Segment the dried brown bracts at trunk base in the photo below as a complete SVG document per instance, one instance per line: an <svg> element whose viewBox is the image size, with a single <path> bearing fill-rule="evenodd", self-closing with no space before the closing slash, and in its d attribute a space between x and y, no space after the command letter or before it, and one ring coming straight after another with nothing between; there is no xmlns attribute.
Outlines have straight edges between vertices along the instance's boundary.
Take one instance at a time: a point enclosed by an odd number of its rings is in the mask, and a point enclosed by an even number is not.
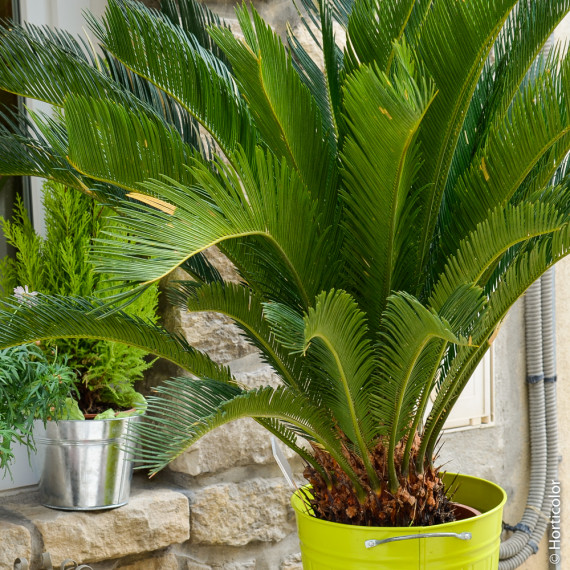
<svg viewBox="0 0 570 570"><path fill-rule="evenodd" d="M328 521L361 526L395 526L399 527L435 525L455 520L453 502L448 498L438 468L429 466L421 473L416 472L412 456L408 477L399 477L400 487L394 495L389 489L386 460L387 449L380 443L371 453L372 462L383 484L379 497L372 489L362 461L353 453L345 447L345 455L356 472L360 474L360 481L366 492L365 502L360 502L353 484L334 459L326 452L314 445L314 457L324 470L332 483L330 489L321 473L311 466L305 467L304 476L312 486L311 495L306 496L317 518ZM396 449L396 454L401 463L403 449Z"/></svg>

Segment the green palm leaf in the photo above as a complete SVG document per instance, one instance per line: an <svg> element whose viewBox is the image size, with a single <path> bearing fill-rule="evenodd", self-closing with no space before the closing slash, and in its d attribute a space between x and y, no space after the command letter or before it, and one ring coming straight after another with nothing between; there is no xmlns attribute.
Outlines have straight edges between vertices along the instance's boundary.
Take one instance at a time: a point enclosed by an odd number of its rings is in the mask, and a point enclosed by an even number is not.
<svg viewBox="0 0 570 570"><path fill-rule="evenodd" d="M245 6L236 12L246 41L238 41L229 30L213 29L211 34L230 60L240 88L248 103L263 140L276 155L286 157L290 165L295 168L314 198L320 202L325 221L329 223L334 214L336 202L336 174L335 163L325 136L322 119L315 101L309 91L301 81L280 39L253 9L253 24ZM292 106L288 101L296 101Z"/></svg>
<svg viewBox="0 0 570 570"><path fill-rule="evenodd" d="M299 433L325 446L352 479L357 489L361 489L358 479L342 453L341 444L333 430L329 418L323 409L315 406L301 394L293 392L284 387L273 388L266 387L244 392L230 386L223 389L218 383L181 378L171 380L156 390L165 398L150 397L147 412L136 428L136 433L141 437L143 449L138 457L146 464L142 465L155 473L181 454L196 441L217 427L243 417L276 420L283 422Z"/></svg>
<svg viewBox="0 0 570 570"><path fill-rule="evenodd" d="M286 384L303 392L299 383L300 365L299 360L290 358L288 353L276 341L269 325L264 318L263 300L248 288L238 284L217 282L205 285L201 285L184 282L179 282L176 289L169 290L169 299L182 306L188 311L193 312L211 311L226 315L231 318L244 334L261 352L262 357L269 363Z"/></svg>
<svg viewBox="0 0 570 570"><path fill-rule="evenodd" d="M76 169L92 178L113 184L131 192L140 192L144 190L140 183L152 178L166 176L182 184L192 184L193 180L187 165L197 155L192 147L184 143L178 131L166 125L158 118L151 114L145 114L139 110L127 109L111 101L80 97L69 97L65 103L65 118L69 141L69 161Z"/></svg>
<svg viewBox="0 0 570 570"><path fill-rule="evenodd" d="M51 146L31 120L15 116L11 113L2 113L0 125L0 174L24 176L42 176L73 187L79 187L80 174L75 171L58 151ZM31 133L33 140L29 137Z"/></svg>
<svg viewBox="0 0 570 570"><path fill-rule="evenodd" d="M315 359L315 365L321 372L316 374L317 380L304 388L310 393L319 394L324 405L330 409L340 428L358 448L373 486L377 491L380 484L368 458L368 450L374 435L374 426L370 421L368 392L364 389L372 374L376 364L373 354L372 345L368 337L365 315L358 308L353 298L344 291L332 291L316 296L315 308L310 308L304 319L304 328L301 319L285 307L266 306L265 313L272 324L277 338L285 347L296 352L308 353Z"/></svg>
<svg viewBox="0 0 570 570"><path fill-rule="evenodd" d="M319 66L307 52L300 40L295 36L292 30L288 27L288 43L292 58L292 63L301 80L311 93L318 107L323 123L324 130L329 136L329 141L332 146L332 152L336 154L337 140L342 132L338 125L341 120L341 93L343 66L343 56L335 41L333 25L333 15L330 4L326 2L320 2L318 12L320 20L314 20L321 31L321 41L314 36L312 28L308 28L309 33L317 44L323 44L324 71Z"/></svg>
<svg viewBox="0 0 570 570"><path fill-rule="evenodd" d="M118 342L139 348L168 360L190 373L228 383L234 383L227 367L217 365L208 357L190 346L181 336L172 334L160 327L128 315L120 310L109 315L101 316L104 306L102 302L76 298L38 295L23 305L14 300L4 300L0 306L0 349L45 339L87 338Z"/></svg>
<svg viewBox="0 0 570 570"><path fill-rule="evenodd" d="M396 293L389 297L382 319L382 327L378 353L379 365L375 391L371 397L373 405L370 411L382 430L389 438L388 465L391 491L395 492L399 486L394 460L395 447L407 430L414 413L417 401L425 385L425 382L412 383L413 378L421 378L421 374L414 373L415 366L429 366L430 359L419 360L426 345L434 337L453 343L468 344L468 341L458 338L447 323L436 314L429 311L413 297L405 293ZM470 294L468 300L473 300Z"/></svg>
<svg viewBox="0 0 570 570"><path fill-rule="evenodd" d="M344 187L343 196L346 207L345 225L347 234L345 256L354 276L358 293L369 308L371 328L377 328L386 298L395 287L402 287L406 283L395 283L394 273L409 234L400 232L400 223L406 216L406 201L418 167L415 145L416 136L426 112L434 96L433 86L425 80L415 81L415 68L406 49L396 46L398 72L392 79L371 67L363 67L346 79L344 103L348 133L342 154ZM413 274L407 274L406 279L411 279Z"/></svg>
<svg viewBox="0 0 570 570"><path fill-rule="evenodd" d="M103 46L129 69L146 79L175 100L209 132L226 155L230 155L238 143L247 150L251 150L255 140L255 134L250 122L248 111L237 91L233 78L224 64L200 45L194 36L189 35L157 12L146 9L141 3L128 1L119 3L115 0L111 0L102 23L90 17L90 25Z"/></svg>
<svg viewBox="0 0 570 570"><path fill-rule="evenodd" d="M523 183L541 157L560 141L565 143L565 148L558 148L555 153L561 157L570 151L570 127L570 106L564 94L570 90L570 56L564 60L562 74L554 76L546 68L535 81L527 84L514 100L507 118L492 126L490 134L484 148L474 156L471 166L447 197L449 208L445 217L441 219L443 244L451 244L471 232L479 222L486 218L488 212L498 207L504 207Z"/></svg>
<svg viewBox="0 0 570 570"><path fill-rule="evenodd" d="M561 230L537 238L530 247L522 250L516 255L493 291L489 295L489 307L484 317L478 324L473 336L477 347L459 347L457 354L451 354L450 360L446 365L446 372L427 422L418 460L422 462L424 457L430 460L433 449L454 402L459 396L466 385L476 367L488 349L502 321L513 304L521 297L531 284L558 261L570 253L569 242L570 228L567 224Z"/></svg>
<svg viewBox="0 0 570 570"><path fill-rule="evenodd" d="M217 46L208 33L208 28L215 27L228 27L217 14L212 11L204 4L196 0L165 0L161 2L161 11L173 24L181 27L187 33L193 36L198 41L200 45L211 53L228 67L230 67L229 62L221 49Z"/></svg>
<svg viewBox="0 0 570 570"><path fill-rule="evenodd" d="M454 152L468 108L486 59L505 21L516 2L512 0L473 0L469 3L457 2L435 2L427 13L421 35L417 42L417 50L431 75L438 90L438 95L426 115L425 124L420 133L421 148L430 149L430 159L422 170L420 181L426 188L420 203L421 215L416 231L420 237L418 272L422 271L428 259L429 250Z"/></svg>
<svg viewBox="0 0 570 570"><path fill-rule="evenodd" d="M349 74L363 64L367 65L374 64L381 70L388 74L395 56L395 46L401 43L405 30L414 8L415 0L359 0L354 6L349 19L347 31L347 46L345 51L346 69Z"/></svg>
<svg viewBox="0 0 570 570"><path fill-rule="evenodd" d="M244 153L233 155L236 171L218 162L216 174L206 166L196 162L191 170L197 185L209 193L205 198L204 192L196 187L184 187L174 181L145 183L145 190L162 201L154 206L144 204L120 208L120 224L124 224L134 235L127 241L101 240L95 252L95 259L103 272L140 282L156 281L197 253L225 240L253 236L263 237L272 247L272 255L279 258L295 286L301 306L308 306L308 300L323 287L320 280L324 272L318 270L327 262L322 253L327 244L325 235L320 235L316 208L304 186L284 162L278 163L270 154L258 149L255 156L255 171L250 166ZM119 238L112 226L109 233L112 237Z"/></svg>
<svg viewBox="0 0 570 570"><path fill-rule="evenodd" d="M2 52L0 63L0 85L2 89L22 96L46 102L60 107L69 93L81 94L89 94L103 98L120 99L122 90L110 78L93 66L93 62L84 53L83 47L70 35L63 32L57 32L46 27L23 27L12 24L9 29L3 27L0 31L0 48Z"/></svg>
<svg viewBox="0 0 570 570"><path fill-rule="evenodd" d="M565 217L551 205L539 202L537 203L524 203L515 207L497 208L464 240L460 243L456 254L448 259L445 269L439 277L429 300L429 305L437 310L446 302L452 292L463 283L479 283L489 269L493 267L509 249L518 243L526 242L534 237L555 232L566 226Z"/></svg>

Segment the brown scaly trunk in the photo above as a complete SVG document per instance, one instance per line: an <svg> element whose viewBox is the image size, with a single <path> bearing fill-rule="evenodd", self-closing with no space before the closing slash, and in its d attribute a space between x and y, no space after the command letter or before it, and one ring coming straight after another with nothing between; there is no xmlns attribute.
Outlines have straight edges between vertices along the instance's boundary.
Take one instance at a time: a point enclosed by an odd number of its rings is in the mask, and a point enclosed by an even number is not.
<svg viewBox="0 0 570 570"><path fill-rule="evenodd" d="M316 517L328 521L363 526L426 526L454 521L452 502L446 496L445 489L437 468L427 466L422 473L417 473L414 465L418 444L414 444L408 478L400 477L400 486L396 494L391 494L388 489L387 458L387 450L381 443L371 452L372 462L383 484L383 488L380 498L371 490L365 468L359 458L352 452L345 448L345 453L367 493L365 503L360 505L352 483L329 454L314 445L314 457L333 481L330 491L323 477L311 466L305 467L304 476L311 484L313 497L310 502ZM396 462L398 473L401 473L401 464L404 448L401 444L396 448Z"/></svg>

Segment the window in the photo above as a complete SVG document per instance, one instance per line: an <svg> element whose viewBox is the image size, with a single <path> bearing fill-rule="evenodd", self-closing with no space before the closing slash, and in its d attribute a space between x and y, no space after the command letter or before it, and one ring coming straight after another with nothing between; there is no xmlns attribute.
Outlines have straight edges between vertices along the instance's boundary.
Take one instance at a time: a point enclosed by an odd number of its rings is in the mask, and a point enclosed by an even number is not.
<svg viewBox="0 0 570 570"><path fill-rule="evenodd" d="M456 429L464 429L493 423L493 396L492 392L493 384L492 380L493 366L493 353L491 348L487 353L473 374L467 385L453 408L445 425L445 430Z"/></svg>
<svg viewBox="0 0 570 570"><path fill-rule="evenodd" d="M444 431L456 431L493 424L493 351L491 347L477 368L455 404L445 424ZM428 406L425 416L426 420L432 406ZM436 393L434 389L431 398L431 402L435 400Z"/></svg>

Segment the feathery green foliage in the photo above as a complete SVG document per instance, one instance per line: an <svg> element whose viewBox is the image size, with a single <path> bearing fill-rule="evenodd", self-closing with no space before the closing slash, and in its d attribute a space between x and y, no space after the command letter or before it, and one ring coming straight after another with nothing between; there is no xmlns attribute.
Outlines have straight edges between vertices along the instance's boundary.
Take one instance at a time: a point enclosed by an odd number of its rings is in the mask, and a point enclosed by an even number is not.
<svg viewBox="0 0 570 570"><path fill-rule="evenodd" d="M28 291L48 295L75 297L108 297L106 276L95 272L89 258L93 242L106 225L110 210L98 204L90 197L54 182L45 182L43 190L44 219L46 230L45 239L36 233L21 201L17 202L13 220L0 219L0 224L8 243L16 249L16 258L4 260L2 270L5 295L22 286ZM100 339L92 334L76 334L80 331L92 331L96 326L83 323L79 318L67 323L69 331L55 342L51 341L46 329L41 340L37 335L33 340L40 341L46 354L54 352L65 359L67 364L77 375L77 391L81 407L88 413L101 407L113 406L127 409L144 399L134 391L133 385L151 365L143 346L136 347ZM126 308L126 314L156 322L157 290L154 286ZM34 311L40 304L37 296L27 296L24 292L24 305L21 312ZM13 334L18 327L16 318L12 320L6 334Z"/></svg>
<svg viewBox="0 0 570 570"><path fill-rule="evenodd" d="M76 377L72 369L60 360L59 354L49 359L37 345L29 344L0 350L0 469L9 469L14 456L13 447L16 442L34 450L33 425L35 419L45 421L57 417L66 418L66 399L74 393L74 384Z"/></svg>
<svg viewBox="0 0 570 570"><path fill-rule="evenodd" d="M95 242L94 257L98 273L117 283L129 282L135 295L181 266L189 275L169 290L169 299L190 312L218 312L231 318L283 383L253 390L239 386L228 370L156 325L75 297L41 296L32 307L8 303L0 315L0 348L51 336L104 338L126 342L172 360L194 376L172 379L153 397L139 431L145 445L143 463L155 473L216 426L249 415L304 457L329 494L342 471L363 509L386 502L394 509L414 474L433 472L433 451L445 420L511 306L541 274L569 252L570 58L561 45L542 55L546 40L570 9L570 0L518 3L514 0L340 0L300 1L300 19L323 55L320 63L289 27L286 46L254 9L243 5L236 10L244 39L239 39L197 0L164 0L162 14L131 0L111 0L102 21L88 20L104 54L100 57L62 33L18 26L0 38L0 87L28 97L51 101L59 110L52 119L38 116L0 131L0 173L43 174L106 201L117 213ZM235 267L241 282L225 282L204 253L215 244ZM412 512L385 517L414 525ZM312 444L314 455L299 446L298 436ZM424 426L423 419L434 390L436 399Z"/></svg>

